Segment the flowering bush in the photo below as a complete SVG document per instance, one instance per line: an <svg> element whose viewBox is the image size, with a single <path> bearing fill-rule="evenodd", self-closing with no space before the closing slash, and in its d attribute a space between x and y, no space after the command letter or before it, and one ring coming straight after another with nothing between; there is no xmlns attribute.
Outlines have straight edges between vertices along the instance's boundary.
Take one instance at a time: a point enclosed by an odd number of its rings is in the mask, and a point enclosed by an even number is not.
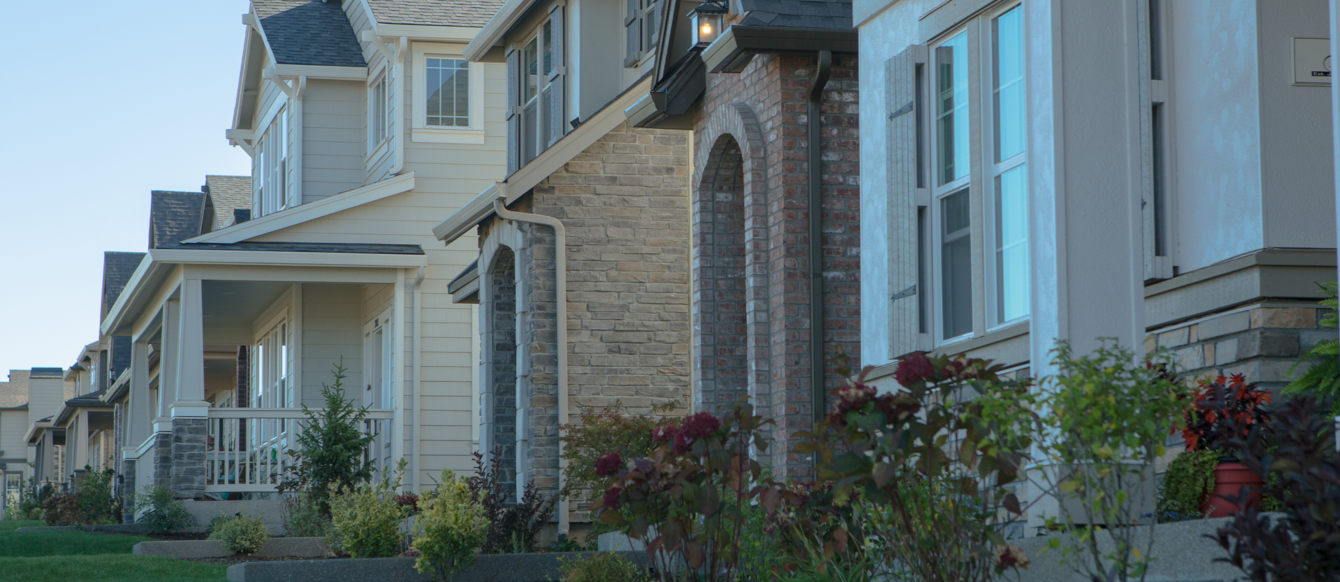
<svg viewBox="0 0 1340 582"><path fill-rule="evenodd" d="M484 543L489 527L484 510L464 480L458 480L450 470L444 470L439 487L416 500L419 514L416 520L416 532L411 547L420 554L416 562L416 569L422 573L435 575L439 581L446 582L455 571L474 562L473 553Z"/></svg>
<svg viewBox="0 0 1340 582"><path fill-rule="evenodd" d="M894 375L904 390L882 394L864 382L864 372L833 393L837 399L831 413L815 431L799 434L804 440L793 451L819 455L819 481L832 484L832 503L808 520L800 520L792 539L806 540L793 555L814 561L816 548L822 548L824 558L844 554L853 561L870 560L885 572L901 572L923 580L987 580L1022 563L993 526L998 516L1019 515L1023 507L1007 486L1019 480L1037 419L1028 406L1029 382L1001 378L1000 367L985 360L912 355L900 361ZM810 490L772 489L763 495L764 504L775 514L816 502ZM800 561L786 567L799 568Z"/></svg>
<svg viewBox="0 0 1340 582"><path fill-rule="evenodd" d="M1235 449L1229 444L1234 441L1245 439L1254 427L1262 426L1269 421L1270 415L1262 406L1272 401L1270 395L1257 389L1256 384L1247 384L1241 375L1234 375L1228 378L1221 376L1210 382L1201 382L1194 396L1194 406L1185 413L1182 435L1186 442L1188 451L1207 449L1230 453Z"/></svg>
<svg viewBox="0 0 1340 582"><path fill-rule="evenodd" d="M751 405L742 402L727 412L724 421L702 411L685 419L682 424L665 426L655 430L654 440L658 445L651 456L624 460L620 454L605 454L600 460L599 474L607 479L604 495L591 506L603 521L646 543L652 564L662 581L680 580L671 565L680 563L688 566L683 574L687 581L737 581L741 557L739 540L744 527L744 509L760 489L750 485L759 479L762 467L750 456L750 445L765 451L766 443L760 429L771 422L755 415Z"/></svg>

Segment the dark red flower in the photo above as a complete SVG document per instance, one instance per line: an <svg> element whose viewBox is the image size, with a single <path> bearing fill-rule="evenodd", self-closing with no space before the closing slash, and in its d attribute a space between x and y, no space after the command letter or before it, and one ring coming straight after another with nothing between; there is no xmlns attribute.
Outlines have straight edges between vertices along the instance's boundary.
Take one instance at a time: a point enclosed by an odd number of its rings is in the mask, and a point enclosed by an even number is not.
<svg viewBox="0 0 1340 582"><path fill-rule="evenodd" d="M616 509L620 506L619 498L623 490L619 487L612 487L603 494L603 506L612 509Z"/></svg>
<svg viewBox="0 0 1340 582"><path fill-rule="evenodd" d="M679 427L672 425L668 425L654 430L652 434L653 440L658 443L664 443L672 441L677 433L679 432Z"/></svg>
<svg viewBox="0 0 1340 582"><path fill-rule="evenodd" d="M405 493L395 497L395 502L401 507L408 507L412 509L417 508L418 498L414 493Z"/></svg>
<svg viewBox="0 0 1340 582"><path fill-rule="evenodd" d="M709 412L699 412L688 417L685 422L681 432L694 439L700 438L704 438L719 430L721 425L719 420Z"/></svg>
<svg viewBox="0 0 1340 582"><path fill-rule="evenodd" d="M895 380L902 386L908 386L925 380L934 376L936 372L934 365L926 355L921 353L914 353L900 361L895 371Z"/></svg>
<svg viewBox="0 0 1340 582"><path fill-rule="evenodd" d="M598 476L607 477L615 475L623 465L622 457L617 453L612 452L596 460L595 465L595 471Z"/></svg>

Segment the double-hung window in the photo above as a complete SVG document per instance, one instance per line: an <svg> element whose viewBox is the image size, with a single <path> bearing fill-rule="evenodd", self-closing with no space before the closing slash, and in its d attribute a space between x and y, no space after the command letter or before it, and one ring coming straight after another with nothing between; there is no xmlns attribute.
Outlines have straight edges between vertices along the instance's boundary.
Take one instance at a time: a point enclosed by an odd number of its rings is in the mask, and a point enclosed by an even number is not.
<svg viewBox="0 0 1340 582"><path fill-rule="evenodd" d="M387 141L390 135L390 113L391 109L389 83L389 65L372 83L369 87L369 152L374 151Z"/></svg>
<svg viewBox="0 0 1340 582"><path fill-rule="evenodd" d="M989 283L992 324L1003 324L1026 317L1029 313L1030 291L1028 241L1028 197L1027 192L1024 85L1023 66L1024 44L1022 6L1016 6L991 19L989 24L990 52L991 139L986 145L990 150L991 169L988 186L993 194L989 211L993 218L991 225L991 246L994 254L988 262L993 280Z"/></svg>
<svg viewBox="0 0 1340 582"><path fill-rule="evenodd" d="M485 140L483 113L486 106L483 74L485 65L469 63L461 54L464 49L463 44L416 42L411 44L413 72L407 80L412 85L409 89L412 124L408 138L417 143L482 144Z"/></svg>
<svg viewBox="0 0 1340 582"><path fill-rule="evenodd" d="M425 124L430 127L467 127L471 125L470 117L469 64L462 58L426 57L425 62L426 103Z"/></svg>
<svg viewBox="0 0 1340 582"><path fill-rule="evenodd" d="M289 344L289 326L286 320L281 319L258 338L255 353L252 385L255 391L251 399L256 407L265 408L282 408L295 407L297 404L289 377L292 364L292 355Z"/></svg>
<svg viewBox="0 0 1340 582"><path fill-rule="evenodd" d="M509 174L534 159L566 134L565 83L563 5L555 4L550 8L549 17L535 28L520 36L520 40L508 54L508 69L510 106L508 115L509 147Z"/></svg>
<svg viewBox="0 0 1340 582"><path fill-rule="evenodd" d="M658 37L659 29L659 0L626 0L625 17L624 21L626 38L625 67L633 67L638 66L643 62L644 58L653 54Z"/></svg>
<svg viewBox="0 0 1340 582"><path fill-rule="evenodd" d="M973 329L971 222L971 156L969 90L968 35L966 31L957 34L936 47L933 54L935 77L934 90L935 144L933 220L936 243L935 252L938 275L935 282L939 288L936 319L939 338L946 340L970 334Z"/></svg>
<svg viewBox="0 0 1340 582"><path fill-rule="evenodd" d="M259 217L280 211L288 206L287 177L289 160L287 109L281 109L266 128L257 146L257 157L255 161L255 183L257 202L256 212Z"/></svg>

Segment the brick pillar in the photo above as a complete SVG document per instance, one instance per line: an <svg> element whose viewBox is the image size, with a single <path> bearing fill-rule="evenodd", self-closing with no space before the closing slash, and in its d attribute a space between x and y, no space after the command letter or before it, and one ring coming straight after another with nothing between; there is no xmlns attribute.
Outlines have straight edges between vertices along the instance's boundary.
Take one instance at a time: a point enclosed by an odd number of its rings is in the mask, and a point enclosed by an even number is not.
<svg viewBox="0 0 1340 582"><path fill-rule="evenodd" d="M509 491L515 490L517 462L517 417L516 384L517 366L515 254L504 247L499 252L491 271L491 287L486 291L490 296L490 310L486 324L489 330L491 352L491 404L487 409L491 428L488 442L491 450L484 452L488 461L495 450L500 452L499 464L501 471L500 479L507 484Z"/></svg>
<svg viewBox="0 0 1340 582"><path fill-rule="evenodd" d="M156 487L165 487L170 488L172 484L173 458L173 435L168 433L157 433L154 437L154 444L152 449L153 461L153 480L152 484Z"/></svg>
<svg viewBox="0 0 1340 582"><path fill-rule="evenodd" d="M171 439L171 487L175 497L183 499L198 499L203 498L206 473L205 455L207 432L207 419L199 418L174 418Z"/></svg>
<svg viewBox="0 0 1340 582"><path fill-rule="evenodd" d="M123 504L123 511L122 520L124 524L133 524L135 520L134 499L135 494L139 493L136 489L136 460L130 459L126 459L121 462L120 476L121 480L121 492Z"/></svg>

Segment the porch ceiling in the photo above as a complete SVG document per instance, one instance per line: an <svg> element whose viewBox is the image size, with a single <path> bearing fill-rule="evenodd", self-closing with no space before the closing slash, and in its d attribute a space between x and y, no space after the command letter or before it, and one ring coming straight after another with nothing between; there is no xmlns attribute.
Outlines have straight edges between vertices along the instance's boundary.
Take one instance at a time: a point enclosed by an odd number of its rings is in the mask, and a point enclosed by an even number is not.
<svg viewBox="0 0 1340 582"><path fill-rule="evenodd" d="M262 312L277 301L282 294L289 290L291 284L274 282L212 281L202 281L203 316L206 324L217 323L250 323L260 316Z"/></svg>

